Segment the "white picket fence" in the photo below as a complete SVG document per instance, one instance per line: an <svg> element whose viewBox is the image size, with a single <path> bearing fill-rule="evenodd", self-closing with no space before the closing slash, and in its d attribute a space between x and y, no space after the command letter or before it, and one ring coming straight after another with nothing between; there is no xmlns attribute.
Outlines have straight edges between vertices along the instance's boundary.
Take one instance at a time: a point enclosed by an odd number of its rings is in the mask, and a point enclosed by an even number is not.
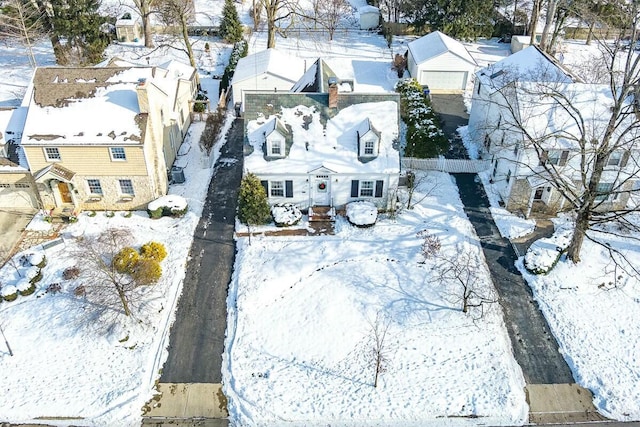
<svg viewBox="0 0 640 427"><path fill-rule="evenodd" d="M491 167L491 160L448 159L443 157L431 158L426 159L418 158L402 158L401 163L403 169L431 170L452 173L476 173L487 170Z"/></svg>

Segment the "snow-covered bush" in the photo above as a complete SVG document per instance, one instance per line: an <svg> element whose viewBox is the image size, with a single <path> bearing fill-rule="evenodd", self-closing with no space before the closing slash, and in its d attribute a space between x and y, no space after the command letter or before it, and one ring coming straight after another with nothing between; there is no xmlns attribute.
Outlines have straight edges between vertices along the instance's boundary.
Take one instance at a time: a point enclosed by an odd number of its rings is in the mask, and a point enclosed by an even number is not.
<svg viewBox="0 0 640 427"><path fill-rule="evenodd" d="M300 210L296 205L289 203L275 205L271 209L271 213L273 217L276 226L281 227L285 227L294 225L298 224L302 217L302 214Z"/></svg>
<svg viewBox="0 0 640 427"><path fill-rule="evenodd" d="M557 231L552 237L538 240L531 245L524 258L524 266L526 270L533 274L546 274L553 269L562 256L571 241L572 233L571 229Z"/></svg>
<svg viewBox="0 0 640 427"><path fill-rule="evenodd" d="M27 270L27 272L26 277L30 283L34 285L42 279L42 272L40 268L38 267L34 267Z"/></svg>
<svg viewBox="0 0 640 427"><path fill-rule="evenodd" d="M41 268L45 267L47 262L45 254L42 252L35 252L27 255L27 257L28 261L31 266L37 266L37 267Z"/></svg>
<svg viewBox="0 0 640 427"><path fill-rule="evenodd" d="M1 292L3 299L8 302L16 300L18 296L18 291L15 285L7 285L3 287L2 286Z"/></svg>
<svg viewBox="0 0 640 427"><path fill-rule="evenodd" d="M156 219L165 216L181 217L187 212L188 206L186 199L177 195L168 195L159 198L149 203L147 207L147 210L150 217Z"/></svg>
<svg viewBox="0 0 640 427"><path fill-rule="evenodd" d="M161 243L152 241L144 244L140 249L140 254L143 258L147 258L152 259L158 262L160 262L166 258L167 254L165 246Z"/></svg>
<svg viewBox="0 0 640 427"><path fill-rule="evenodd" d="M31 283L31 281L24 279L22 280L21 280L17 283L16 287L18 291L21 296L26 296L30 295L34 293L36 289L36 287L35 283Z"/></svg>
<svg viewBox="0 0 640 427"><path fill-rule="evenodd" d="M346 204L346 216L349 222L354 225L360 227L369 227L375 224L378 212L376 206L372 202L366 201L357 201Z"/></svg>

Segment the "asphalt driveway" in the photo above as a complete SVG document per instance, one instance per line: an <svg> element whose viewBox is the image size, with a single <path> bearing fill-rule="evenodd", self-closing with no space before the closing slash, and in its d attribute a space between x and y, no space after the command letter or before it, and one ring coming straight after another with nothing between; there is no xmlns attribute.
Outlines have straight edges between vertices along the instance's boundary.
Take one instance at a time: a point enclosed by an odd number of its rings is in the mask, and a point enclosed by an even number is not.
<svg viewBox="0 0 640 427"><path fill-rule="evenodd" d="M227 291L233 269L235 254L234 230L238 191L242 175L243 165L242 143L243 139L243 121L236 120L228 134L226 143L215 166L215 172L209 188L201 219L196 229L188 263L182 294L178 303L176 318L170 332L169 356L164 366L160 380L161 383L222 383L221 367L226 327L226 305Z"/></svg>

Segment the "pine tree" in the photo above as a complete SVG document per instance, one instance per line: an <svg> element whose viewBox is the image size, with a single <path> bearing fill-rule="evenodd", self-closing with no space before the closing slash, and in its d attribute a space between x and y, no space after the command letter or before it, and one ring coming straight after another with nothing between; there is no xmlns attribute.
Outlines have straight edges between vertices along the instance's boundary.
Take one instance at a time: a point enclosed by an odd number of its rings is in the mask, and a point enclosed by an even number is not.
<svg viewBox="0 0 640 427"><path fill-rule="evenodd" d="M104 51L109 43L109 36L103 30L103 25L107 22L107 18L98 13L99 1L95 0L67 0L53 2L53 30L55 34L66 41L65 49L68 53L70 61L81 65L94 64L102 60Z"/></svg>
<svg viewBox="0 0 640 427"><path fill-rule="evenodd" d="M220 35L226 42L233 43L240 41L242 39L243 31L236 8L232 0L226 0L223 9L223 15L219 30Z"/></svg>
<svg viewBox="0 0 640 427"><path fill-rule="evenodd" d="M240 221L248 226L266 224L271 220L270 208L268 204L266 192L259 179L253 174L248 174L243 178L240 186L238 204L238 216Z"/></svg>

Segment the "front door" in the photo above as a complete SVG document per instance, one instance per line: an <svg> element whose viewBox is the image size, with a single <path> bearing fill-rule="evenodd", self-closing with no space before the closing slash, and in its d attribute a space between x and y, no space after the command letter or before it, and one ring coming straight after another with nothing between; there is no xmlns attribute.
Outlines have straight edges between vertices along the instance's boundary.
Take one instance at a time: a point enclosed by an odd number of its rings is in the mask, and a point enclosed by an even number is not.
<svg viewBox="0 0 640 427"><path fill-rule="evenodd" d="M534 195L534 201L541 201L543 196L544 191L544 187L538 187L535 192Z"/></svg>
<svg viewBox="0 0 640 427"><path fill-rule="evenodd" d="M317 175L313 181L314 182L313 195L313 205L318 206L330 206L330 191L329 187L330 183L329 177L325 175Z"/></svg>
<svg viewBox="0 0 640 427"><path fill-rule="evenodd" d="M58 182L58 190L60 194L61 201L64 205L65 204L73 203L72 199L71 192L67 183L62 182Z"/></svg>

